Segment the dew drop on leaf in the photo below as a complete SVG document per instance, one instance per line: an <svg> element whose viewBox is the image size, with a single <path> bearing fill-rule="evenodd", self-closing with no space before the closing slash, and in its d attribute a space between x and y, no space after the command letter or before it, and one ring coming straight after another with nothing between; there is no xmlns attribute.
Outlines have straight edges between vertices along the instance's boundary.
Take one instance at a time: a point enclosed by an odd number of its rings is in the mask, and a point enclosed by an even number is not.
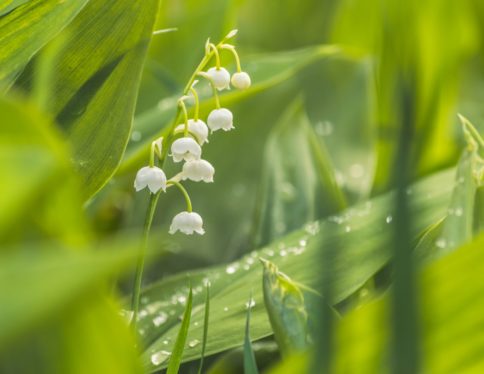
<svg viewBox="0 0 484 374"><path fill-rule="evenodd" d="M170 357L171 353L171 352L166 351L163 350L156 352L151 355L151 362L156 366L161 364L167 360Z"/></svg>

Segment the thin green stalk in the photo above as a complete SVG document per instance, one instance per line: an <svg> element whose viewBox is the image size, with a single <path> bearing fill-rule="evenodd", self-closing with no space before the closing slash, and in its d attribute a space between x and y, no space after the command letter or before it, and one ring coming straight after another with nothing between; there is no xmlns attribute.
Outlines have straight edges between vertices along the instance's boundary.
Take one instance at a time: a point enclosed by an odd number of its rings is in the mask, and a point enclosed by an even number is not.
<svg viewBox="0 0 484 374"><path fill-rule="evenodd" d="M160 193L160 192L154 194L150 193L150 197L149 204L143 230L143 235L138 258L135 276L134 287L131 303L131 308L133 313L131 324L135 330L136 326L139 309L140 298L142 279L147 247L148 238L154 215L156 208L157 203Z"/></svg>
<svg viewBox="0 0 484 374"><path fill-rule="evenodd" d="M169 180L167 183L167 186L171 185L175 185L182 193L185 199L187 207L187 211L190 212L192 212L192 206L190 198L187 191L186 190L183 186L182 184L177 181L173 180Z"/></svg>

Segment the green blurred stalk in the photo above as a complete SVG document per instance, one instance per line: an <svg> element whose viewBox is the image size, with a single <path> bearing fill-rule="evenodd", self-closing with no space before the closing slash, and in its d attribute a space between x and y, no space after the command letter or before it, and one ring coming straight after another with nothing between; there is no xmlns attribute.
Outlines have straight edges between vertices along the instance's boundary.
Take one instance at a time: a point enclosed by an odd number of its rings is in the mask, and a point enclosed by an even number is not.
<svg viewBox="0 0 484 374"><path fill-rule="evenodd" d="M131 310L133 311L133 315L131 320L131 324L135 330L136 328L137 320L139 309L141 289L142 279L146 255L148 238L157 204L158 199L161 193L159 192L155 194L150 193L149 203L144 225L142 241L140 247L137 264L135 276L134 285L131 302Z"/></svg>

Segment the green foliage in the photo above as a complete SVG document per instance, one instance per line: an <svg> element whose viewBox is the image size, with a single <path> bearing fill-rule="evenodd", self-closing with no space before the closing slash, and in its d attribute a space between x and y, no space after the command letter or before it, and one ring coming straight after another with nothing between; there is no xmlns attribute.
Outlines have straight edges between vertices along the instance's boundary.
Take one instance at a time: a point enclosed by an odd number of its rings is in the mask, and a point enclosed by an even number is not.
<svg viewBox="0 0 484 374"><path fill-rule="evenodd" d="M257 374L259 373L256 362L254 352L252 346L250 335L250 315L252 307L252 295L248 301L246 323L245 329L244 344L244 374Z"/></svg>

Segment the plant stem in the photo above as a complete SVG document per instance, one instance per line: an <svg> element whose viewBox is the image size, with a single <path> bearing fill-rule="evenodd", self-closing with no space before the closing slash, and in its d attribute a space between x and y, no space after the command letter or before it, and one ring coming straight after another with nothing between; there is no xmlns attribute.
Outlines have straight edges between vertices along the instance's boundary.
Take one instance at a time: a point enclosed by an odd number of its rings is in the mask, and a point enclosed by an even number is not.
<svg viewBox="0 0 484 374"><path fill-rule="evenodd" d="M181 183L172 179L167 182L167 186L171 185L175 185L182 193L185 199L187 207L187 211L191 213L192 211L192 206L190 198L187 191L186 190Z"/></svg>
<svg viewBox="0 0 484 374"><path fill-rule="evenodd" d="M133 329L136 329L137 319L139 310L141 287L145 260L148 240L150 229L152 224L153 218L160 192L154 194L150 193L149 204L143 230L143 235L138 258L135 276L134 286L131 303L131 308L133 312L131 323Z"/></svg>

